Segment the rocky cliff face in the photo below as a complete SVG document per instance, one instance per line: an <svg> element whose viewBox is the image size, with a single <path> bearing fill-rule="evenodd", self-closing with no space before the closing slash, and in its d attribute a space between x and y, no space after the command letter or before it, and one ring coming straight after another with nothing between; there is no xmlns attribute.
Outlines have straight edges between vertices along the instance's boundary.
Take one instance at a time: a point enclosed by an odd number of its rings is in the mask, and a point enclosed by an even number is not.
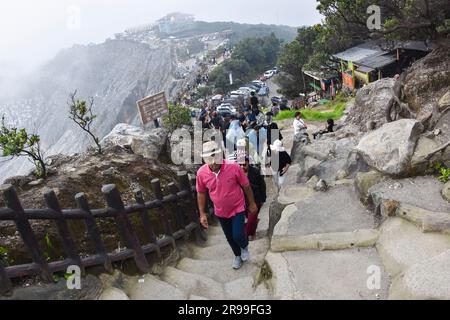
<svg viewBox="0 0 450 320"><path fill-rule="evenodd" d="M51 154L64 153L69 154L79 152L92 142L68 117L67 100L71 92L78 90L78 97L83 98L91 97L95 98L94 113L98 115L94 127L95 135L102 137L109 133L117 123L124 122L132 124L139 124L136 101L148 95L162 91L166 91L170 95L176 87L175 79L172 75L175 62L172 46L166 45L156 49L140 43L128 41L108 41L99 45L75 47L60 53L52 62L48 63L30 83L26 91L22 92L21 99L2 104L0 112L5 114L9 121L19 124L39 133L42 139L44 148ZM14 161L14 166L10 163L0 169L0 175L4 178L12 171L21 167L20 162Z"/></svg>

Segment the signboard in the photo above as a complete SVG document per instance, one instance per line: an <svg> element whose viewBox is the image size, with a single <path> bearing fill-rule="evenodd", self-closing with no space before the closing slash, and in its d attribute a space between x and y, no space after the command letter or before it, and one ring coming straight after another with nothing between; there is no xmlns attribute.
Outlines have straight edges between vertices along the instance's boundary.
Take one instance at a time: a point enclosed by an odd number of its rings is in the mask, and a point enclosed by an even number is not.
<svg viewBox="0 0 450 320"><path fill-rule="evenodd" d="M162 92L155 95L150 96L138 101L137 102L138 109L140 114L141 120L144 125L151 122L156 120L169 112L168 107L167 98L166 100L165 92Z"/></svg>

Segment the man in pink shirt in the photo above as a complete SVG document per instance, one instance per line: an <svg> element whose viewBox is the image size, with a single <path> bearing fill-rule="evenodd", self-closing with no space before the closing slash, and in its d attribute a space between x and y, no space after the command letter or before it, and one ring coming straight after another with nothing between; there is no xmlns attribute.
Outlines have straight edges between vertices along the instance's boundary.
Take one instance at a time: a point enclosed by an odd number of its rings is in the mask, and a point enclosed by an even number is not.
<svg viewBox="0 0 450 320"><path fill-rule="evenodd" d="M204 228L208 228L207 216L205 211L207 195L208 191L211 199L214 204L215 214L218 218L226 238L232 249L235 256L232 267L239 270L243 261L249 260L248 239L245 233L245 215L246 209L244 193L248 201L250 214L256 214L258 209L255 203L251 187L248 179L241 168L236 162L223 160L223 151L214 140L203 144L203 152L202 156L206 164L201 167L197 173L197 181L196 185L201 224Z"/></svg>

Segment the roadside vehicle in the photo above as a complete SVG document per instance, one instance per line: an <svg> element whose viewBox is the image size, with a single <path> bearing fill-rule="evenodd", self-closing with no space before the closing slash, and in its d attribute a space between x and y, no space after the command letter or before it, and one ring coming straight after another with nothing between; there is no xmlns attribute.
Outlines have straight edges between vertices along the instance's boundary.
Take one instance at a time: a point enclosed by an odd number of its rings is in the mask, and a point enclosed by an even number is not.
<svg viewBox="0 0 450 320"><path fill-rule="evenodd" d="M261 96L268 96L269 94L269 87L265 86L264 87L260 87L262 88L258 91L258 95Z"/></svg>
<svg viewBox="0 0 450 320"><path fill-rule="evenodd" d="M264 75L267 79L269 79L274 75L274 71L273 70L269 70L265 72Z"/></svg>

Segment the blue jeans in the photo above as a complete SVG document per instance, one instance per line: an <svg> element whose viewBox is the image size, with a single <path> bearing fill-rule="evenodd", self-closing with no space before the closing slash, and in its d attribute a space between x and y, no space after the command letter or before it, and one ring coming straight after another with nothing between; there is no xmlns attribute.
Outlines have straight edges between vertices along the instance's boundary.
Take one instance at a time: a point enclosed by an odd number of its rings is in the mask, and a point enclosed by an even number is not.
<svg viewBox="0 0 450 320"><path fill-rule="evenodd" d="M226 238L232 249L235 256L241 256L241 248L246 248L248 245L248 239L245 233L245 212L236 214L233 218L222 218L218 217L219 221L224 232Z"/></svg>

